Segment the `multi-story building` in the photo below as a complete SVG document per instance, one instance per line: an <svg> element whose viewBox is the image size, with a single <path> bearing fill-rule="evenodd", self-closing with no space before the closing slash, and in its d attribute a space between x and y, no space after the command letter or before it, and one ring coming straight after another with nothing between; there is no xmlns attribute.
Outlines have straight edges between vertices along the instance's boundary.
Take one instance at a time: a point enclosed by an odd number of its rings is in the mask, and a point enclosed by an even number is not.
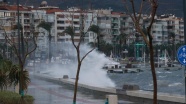
<svg viewBox="0 0 186 104"><path fill-rule="evenodd" d="M153 24L151 31L151 33L153 36L153 42L154 44L158 44L173 43L173 41L176 45L176 43L180 43L183 42L183 35L184 37L183 32L184 34L183 30L184 26L183 25L183 20L180 18L178 18L173 15L162 15L160 16L156 16L155 21ZM145 20L144 18L144 22L145 28L149 22L147 17Z"/></svg>
<svg viewBox="0 0 186 104"><path fill-rule="evenodd" d="M98 26L99 26L101 30L101 34L105 37L102 38L107 42L111 43L116 41L115 38L121 34L125 34L126 36L127 44L129 44L133 42L134 42L136 37L135 36L136 33L134 25L132 20L129 15L128 15L124 13L118 12L113 12L112 9L106 9L102 10L102 9L100 10L99 10L94 11L98 14L97 19ZM142 18L140 21L141 25L143 22ZM142 39L141 37L140 39Z"/></svg>
<svg viewBox="0 0 186 104"><path fill-rule="evenodd" d="M73 26L75 30L75 37L74 35L75 42L78 42L80 39L81 32L86 32L90 26L94 24L99 26L101 31L100 35L102 36L105 41L111 43L115 41L114 39L121 34L126 34L126 44L130 44L137 40L136 34L139 34L135 30L134 24L130 16L124 13L117 12L113 12L112 9L90 10L85 10L83 11L78 8L73 7L66 10L62 10L57 7L52 6L48 6L46 2L42 2L39 8L19 6L20 13L19 15L20 19L20 23L23 27L23 31L24 37L35 32L39 32L38 43L38 50L47 51L48 47L49 33L51 36L51 43L62 42L71 42L71 37L63 31L69 26ZM156 16L154 24L153 24L151 32L153 36L153 43L155 44L170 43L174 41L174 43L179 43L184 41L184 30L183 19L175 17L174 15L162 15L160 16ZM6 34L13 34L16 36L17 33L15 29L13 31L12 26L16 25L18 21L17 16L17 5L10 5L3 3L0 6L0 21L6 28ZM84 37L84 42L92 42L96 41L97 34L88 31ZM46 30L36 27L42 22L40 21L44 21L51 24L52 28L51 27L50 33ZM146 28L149 23L149 19L147 15L142 15L142 19L140 19L140 24L142 28ZM4 40L3 33L2 29L0 33L0 38L3 43ZM142 37L139 37L139 40L142 41Z"/></svg>
<svg viewBox="0 0 186 104"><path fill-rule="evenodd" d="M23 34L25 35L29 35L30 33L30 26L32 18L32 14L31 9L32 8L28 7L19 6L19 21L22 27ZM11 19L11 24L8 24L12 26L17 24L18 21L17 16L17 5L8 5L3 3L3 4L0 5L0 14L1 20L6 19L8 22L8 20L10 21Z"/></svg>
<svg viewBox="0 0 186 104"><path fill-rule="evenodd" d="M54 13L55 17L54 28L55 26L56 41L60 41L64 42L71 41L71 39L70 35L62 32L69 26L73 26L75 31L75 35L74 38L75 42L78 42L80 39L81 32L87 32L90 25L96 24L97 22L95 17L94 19L94 15L93 12L89 11L81 11L80 9L72 7L73 8L69 8L65 11L57 11ZM85 35L84 40L84 41L88 42L92 42L95 41L96 38L93 37L95 37L95 33L89 32Z"/></svg>
<svg viewBox="0 0 186 104"><path fill-rule="evenodd" d="M97 14L97 24L99 27L101 31L101 33L100 33L103 37L103 39L107 42L111 43L112 41L112 35L111 20L111 14L112 10L110 9L101 10L103 9L99 10L97 10L93 11Z"/></svg>

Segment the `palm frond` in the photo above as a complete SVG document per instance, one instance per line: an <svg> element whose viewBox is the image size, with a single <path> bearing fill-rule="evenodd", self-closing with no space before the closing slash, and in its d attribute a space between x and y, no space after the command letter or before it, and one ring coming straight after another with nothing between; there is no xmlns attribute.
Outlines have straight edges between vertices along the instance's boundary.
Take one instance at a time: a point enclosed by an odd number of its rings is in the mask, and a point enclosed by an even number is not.
<svg viewBox="0 0 186 104"><path fill-rule="evenodd" d="M75 35L74 28L72 26L68 26L64 31L64 33L68 33L67 34L73 37Z"/></svg>
<svg viewBox="0 0 186 104"><path fill-rule="evenodd" d="M30 82L29 74L27 70L24 70L23 73L23 79L24 79L22 84L24 85L22 86L24 91L25 90L27 89Z"/></svg>
<svg viewBox="0 0 186 104"><path fill-rule="evenodd" d="M6 74L7 73L2 72L0 68L0 89L2 90L7 88L8 84L8 78Z"/></svg>
<svg viewBox="0 0 186 104"><path fill-rule="evenodd" d="M100 32L100 30L99 26L95 25L94 25L90 26L90 27L88 31L91 31L97 34L101 33Z"/></svg>
<svg viewBox="0 0 186 104"><path fill-rule="evenodd" d="M36 27L40 27L43 28L49 32L51 30L52 26L50 23L43 21Z"/></svg>
<svg viewBox="0 0 186 104"><path fill-rule="evenodd" d="M13 65L13 66L9 73L9 77L8 75L10 81L10 85L13 85L11 84L16 85L17 85L19 81L19 77L20 69L17 65Z"/></svg>

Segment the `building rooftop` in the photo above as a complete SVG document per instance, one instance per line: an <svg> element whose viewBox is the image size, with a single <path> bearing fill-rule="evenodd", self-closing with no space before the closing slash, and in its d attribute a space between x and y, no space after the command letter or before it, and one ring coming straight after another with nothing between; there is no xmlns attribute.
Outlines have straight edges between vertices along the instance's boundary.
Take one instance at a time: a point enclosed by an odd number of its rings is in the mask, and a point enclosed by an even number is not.
<svg viewBox="0 0 186 104"><path fill-rule="evenodd" d="M0 10L4 10L13 11L17 11L17 5L0 5ZM24 7L26 6L19 5L19 10L22 11L31 11L32 8L30 7Z"/></svg>
<svg viewBox="0 0 186 104"><path fill-rule="evenodd" d="M50 9L46 10L46 13L49 14L57 12L61 12L65 11L58 8L53 8L55 9Z"/></svg>

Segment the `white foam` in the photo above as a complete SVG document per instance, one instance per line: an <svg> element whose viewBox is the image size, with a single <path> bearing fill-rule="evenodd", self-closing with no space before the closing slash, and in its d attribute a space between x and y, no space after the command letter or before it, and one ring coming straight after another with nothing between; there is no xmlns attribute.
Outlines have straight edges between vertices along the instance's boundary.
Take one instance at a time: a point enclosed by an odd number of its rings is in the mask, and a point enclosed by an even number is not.
<svg viewBox="0 0 186 104"><path fill-rule="evenodd" d="M107 63L111 61L107 58L106 58L104 54L99 53L95 50L89 54L82 63L81 69L80 71L79 82L85 84L92 85L90 86L105 87L115 87L115 83L107 76L107 74L106 70L103 70L102 68L106 62ZM77 62L73 63L68 64L70 65L57 65L53 66L50 70L51 70L49 74L55 77L56 78L61 78L64 76L62 75L67 75L71 78L75 78L76 74L77 66ZM85 45L82 45L81 48L81 55L79 56L83 57L91 48ZM76 55L76 53L75 52L71 52L71 54Z"/></svg>
<svg viewBox="0 0 186 104"><path fill-rule="evenodd" d="M177 82L179 83L174 83L167 85L170 87L183 85L184 84Z"/></svg>

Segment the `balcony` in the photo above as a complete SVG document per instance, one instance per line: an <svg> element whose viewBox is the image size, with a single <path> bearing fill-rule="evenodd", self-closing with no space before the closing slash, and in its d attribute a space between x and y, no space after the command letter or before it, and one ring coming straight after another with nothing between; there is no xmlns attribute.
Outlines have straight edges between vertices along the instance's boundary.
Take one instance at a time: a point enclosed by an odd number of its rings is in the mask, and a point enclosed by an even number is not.
<svg viewBox="0 0 186 104"><path fill-rule="evenodd" d="M120 21L118 20L112 20L113 23L118 23Z"/></svg>
<svg viewBox="0 0 186 104"><path fill-rule="evenodd" d="M112 26L112 28L117 29L120 27L118 26Z"/></svg>
<svg viewBox="0 0 186 104"><path fill-rule="evenodd" d="M117 31L112 32L113 35L116 35L120 33Z"/></svg>

